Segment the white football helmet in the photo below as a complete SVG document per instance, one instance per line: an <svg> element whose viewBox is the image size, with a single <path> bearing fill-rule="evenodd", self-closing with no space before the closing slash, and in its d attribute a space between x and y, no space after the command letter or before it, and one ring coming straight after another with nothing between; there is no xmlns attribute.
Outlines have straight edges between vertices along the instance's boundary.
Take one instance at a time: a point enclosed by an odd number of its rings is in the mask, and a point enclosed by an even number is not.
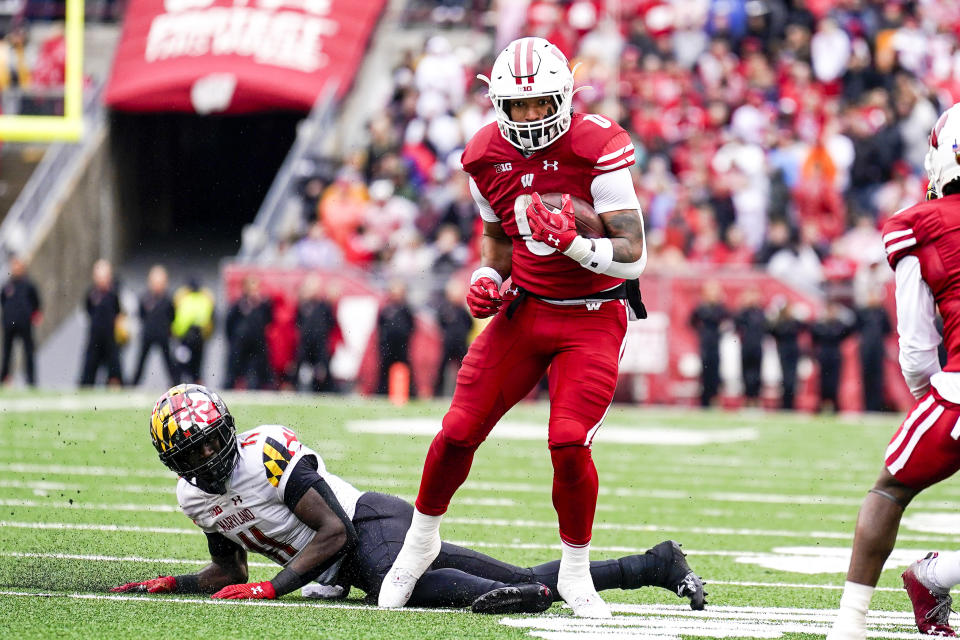
<svg viewBox="0 0 960 640"><path fill-rule="evenodd" d="M574 78L566 57L558 48L545 39L536 37L526 37L511 42L498 56L494 64L489 78L482 75L476 76L489 84L488 95L493 103L500 132L506 140L523 152L530 152L545 148L567 132L570 126ZM508 105L510 100L536 97L549 96L553 101L553 111L545 118L532 122L518 122L511 119Z"/></svg>
<svg viewBox="0 0 960 640"><path fill-rule="evenodd" d="M924 163L930 183L928 191L928 199L942 198L944 186L954 180L960 178L960 102L943 112L930 133L929 146Z"/></svg>

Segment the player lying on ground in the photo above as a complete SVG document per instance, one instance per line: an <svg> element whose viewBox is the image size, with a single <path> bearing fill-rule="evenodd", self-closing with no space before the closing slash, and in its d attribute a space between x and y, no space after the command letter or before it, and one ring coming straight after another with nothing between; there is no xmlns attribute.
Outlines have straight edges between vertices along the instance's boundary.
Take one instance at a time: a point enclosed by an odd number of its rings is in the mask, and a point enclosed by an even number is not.
<svg viewBox="0 0 960 640"><path fill-rule="evenodd" d="M320 456L299 441L293 431L280 425L264 425L237 435L231 413L217 394L199 385L180 385L169 390L156 404L151 417L150 433L163 463L180 476L176 492L181 509L206 533L212 562L197 573L128 583L112 589L116 592L185 593L212 593L214 598L277 598L306 585L304 595L345 598L351 586L364 590L368 602L375 604L383 577L394 562L412 518L413 506L395 496L360 491L326 469ZM528 568L514 566L466 548L446 543L418 584L408 604L425 607L468 607L479 613L541 612L557 599L558 561ZM703 609L705 595L700 580L690 569L676 542L664 541L643 554L591 563L590 572L597 589L632 589L657 585L690 599L692 608ZM247 551L258 552L284 567L272 580L248 584Z"/></svg>
<svg viewBox="0 0 960 640"><path fill-rule="evenodd" d="M901 517L909 502L921 491L953 475L960 467L960 444L957 439L960 418L960 202L960 105L955 105L940 116L931 134L925 164L930 180L929 200L896 213L884 224L883 239L888 260L896 275L896 300L901 366L905 380L918 401L887 446L884 469L863 502L857 521L851 559L839 611L827 640L865 640L866 613L884 564L894 546ZM949 587L960 582L960 567L954 557L944 563L916 562L903 574L904 584L912 601L918 628L925 634L955 636L949 625L950 604ZM937 350L941 340L934 321L938 306L944 320L944 342L948 351L948 363L941 372Z"/></svg>

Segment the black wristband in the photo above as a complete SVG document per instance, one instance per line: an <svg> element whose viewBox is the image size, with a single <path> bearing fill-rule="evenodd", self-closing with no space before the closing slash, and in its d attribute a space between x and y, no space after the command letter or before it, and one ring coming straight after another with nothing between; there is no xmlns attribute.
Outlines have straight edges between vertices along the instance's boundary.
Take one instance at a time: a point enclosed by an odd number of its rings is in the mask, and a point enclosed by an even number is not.
<svg viewBox="0 0 960 640"><path fill-rule="evenodd" d="M174 576L175 582L176 582L174 590L175 593L200 593L199 582L199 577L195 574L188 574L186 575Z"/></svg>
<svg viewBox="0 0 960 640"><path fill-rule="evenodd" d="M285 568L270 581L274 588L277 598L285 595L303 586L308 581L293 569Z"/></svg>

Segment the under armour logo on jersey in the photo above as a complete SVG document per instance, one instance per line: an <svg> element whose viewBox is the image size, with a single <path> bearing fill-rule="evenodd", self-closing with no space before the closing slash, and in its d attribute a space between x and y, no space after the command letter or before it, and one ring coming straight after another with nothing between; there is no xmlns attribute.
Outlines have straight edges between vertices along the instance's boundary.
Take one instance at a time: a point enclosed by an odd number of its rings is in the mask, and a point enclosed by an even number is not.
<svg viewBox="0 0 960 640"><path fill-rule="evenodd" d="M534 174L524 174L521 178L521 182L522 186L528 188L532 185Z"/></svg>
<svg viewBox="0 0 960 640"><path fill-rule="evenodd" d="M559 247L559 239L555 237L551 234L549 234L547 240L555 246Z"/></svg>
<svg viewBox="0 0 960 640"><path fill-rule="evenodd" d="M550 170L558 171L558 161L553 161L551 162L544 159L543 163L544 167L543 166L543 171Z"/></svg>
<svg viewBox="0 0 960 640"><path fill-rule="evenodd" d="M233 496L232 499L233 503L235 506L241 503L242 503L242 497L238 496Z"/></svg>
<svg viewBox="0 0 960 640"><path fill-rule="evenodd" d="M598 310L601 306L602 302L586 302L585 305L586 309L589 310L593 311Z"/></svg>

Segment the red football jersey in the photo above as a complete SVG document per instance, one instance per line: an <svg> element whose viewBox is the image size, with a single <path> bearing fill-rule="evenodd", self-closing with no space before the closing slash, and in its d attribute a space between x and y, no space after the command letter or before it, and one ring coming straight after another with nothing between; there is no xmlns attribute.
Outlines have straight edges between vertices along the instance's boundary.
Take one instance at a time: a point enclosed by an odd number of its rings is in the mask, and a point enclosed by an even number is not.
<svg viewBox="0 0 960 640"><path fill-rule="evenodd" d="M944 320L944 340L948 353L948 362L944 371L960 371L960 195L951 195L940 199L924 202L898 212L888 220L883 229L883 238L889 264L894 270L901 257L914 254L919 260L922 277L929 287Z"/></svg>
<svg viewBox="0 0 960 640"><path fill-rule="evenodd" d="M591 184L596 175L632 166L635 153L628 134L620 126L601 116L575 113L568 131L549 146L526 157L503 137L495 122L484 127L468 142L462 157L463 169L472 176L480 192L487 200L499 218L504 231L513 240L512 277L514 282L535 294L550 298L577 298L617 286L623 280L591 272L568 257L541 243L523 240L514 217L514 204L520 195L535 193L567 193L593 203Z"/></svg>

